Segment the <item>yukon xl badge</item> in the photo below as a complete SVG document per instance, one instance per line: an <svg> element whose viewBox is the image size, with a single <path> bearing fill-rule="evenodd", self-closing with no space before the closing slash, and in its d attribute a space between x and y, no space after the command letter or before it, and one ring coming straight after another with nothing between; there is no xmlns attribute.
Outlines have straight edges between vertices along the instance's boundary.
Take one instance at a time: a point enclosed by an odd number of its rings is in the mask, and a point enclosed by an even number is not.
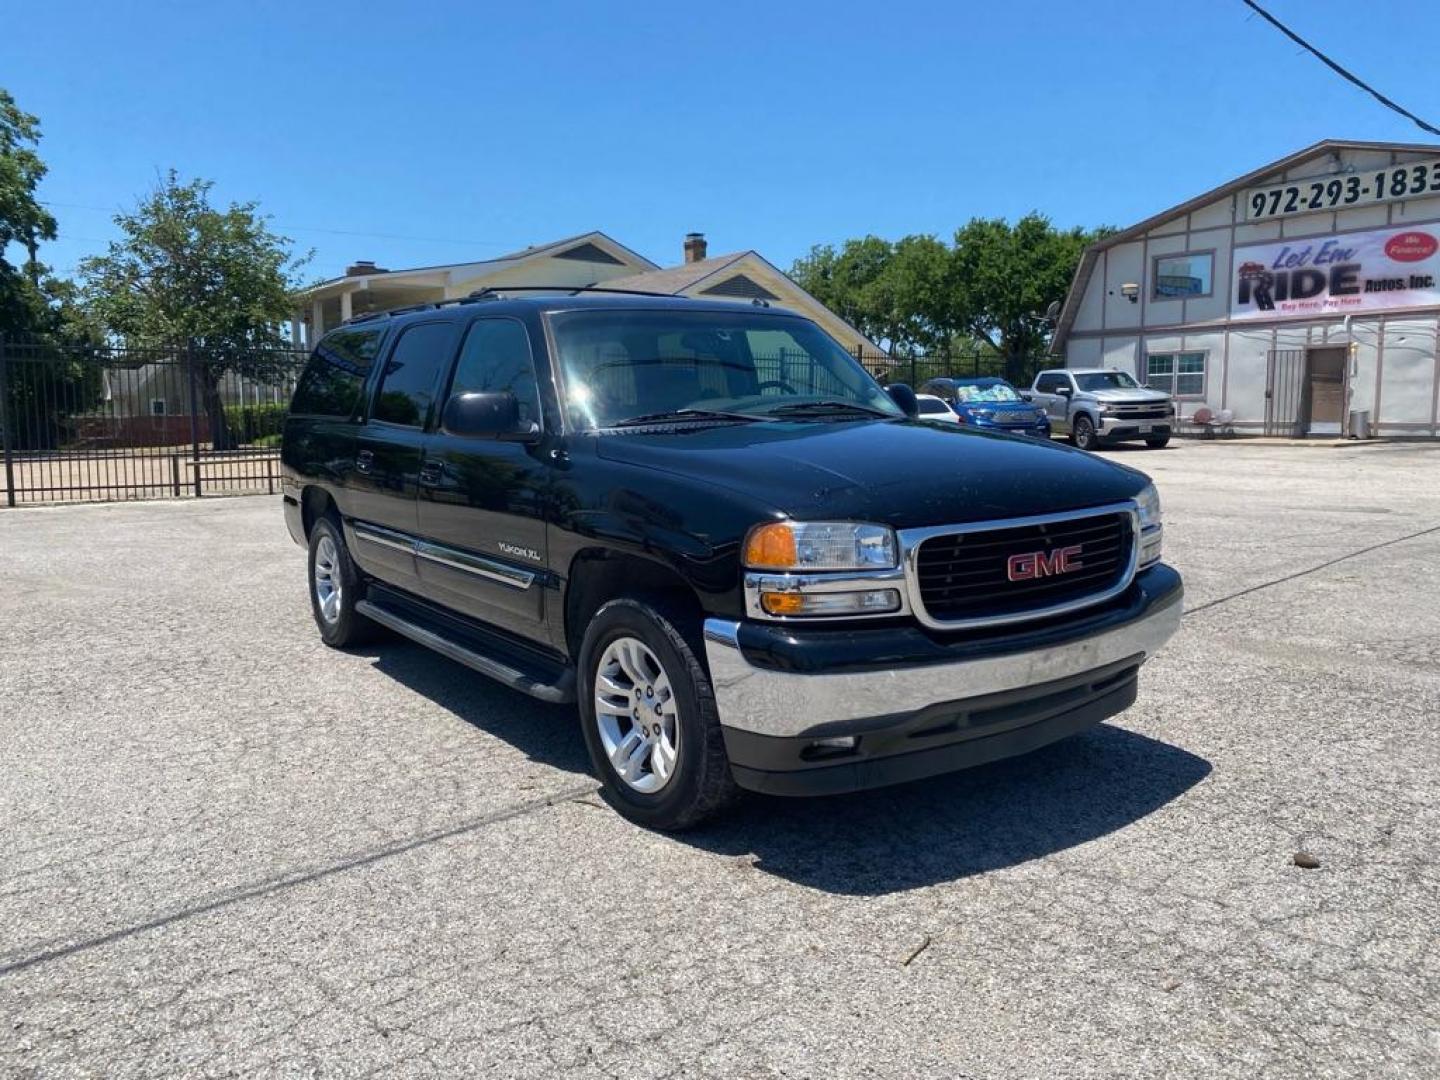
<svg viewBox="0 0 1440 1080"><path fill-rule="evenodd" d="M497 547L502 553L536 562L542 562L542 555L537 551L530 548L501 541L497 541Z"/></svg>

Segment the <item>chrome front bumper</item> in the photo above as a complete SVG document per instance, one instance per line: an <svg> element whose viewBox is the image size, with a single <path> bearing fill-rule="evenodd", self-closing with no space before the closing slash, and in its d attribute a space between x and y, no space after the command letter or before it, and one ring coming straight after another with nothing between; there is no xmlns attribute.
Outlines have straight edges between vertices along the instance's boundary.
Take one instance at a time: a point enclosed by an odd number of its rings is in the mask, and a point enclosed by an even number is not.
<svg viewBox="0 0 1440 1080"><path fill-rule="evenodd" d="M709 617L704 624L705 649L722 726L766 736L796 737L833 722L909 713L931 705L1016 690L1082 674L1128 658L1149 658L1178 630L1183 606L1182 591L1175 592L1131 621L1102 632L1051 647L993 656L868 671L807 674L757 667L743 654L738 641L740 622Z"/></svg>
<svg viewBox="0 0 1440 1080"><path fill-rule="evenodd" d="M1108 435L1122 429L1133 429L1142 435L1151 433L1155 428L1161 428L1167 431L1172 430L1175 425L1175 415L1159 418L1138 419L1126 417L1122 415L1101 415L1096 430L1099 435Z"/></svg>

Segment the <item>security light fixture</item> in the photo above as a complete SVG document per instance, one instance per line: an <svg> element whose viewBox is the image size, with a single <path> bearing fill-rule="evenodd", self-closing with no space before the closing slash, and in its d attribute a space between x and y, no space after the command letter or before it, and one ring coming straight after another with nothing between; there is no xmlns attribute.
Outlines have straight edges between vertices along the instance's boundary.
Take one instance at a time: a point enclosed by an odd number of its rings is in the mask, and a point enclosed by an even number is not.
<svg viewBox="0 0 1440 1080"><path fill-rule="evenodd" d="M1120 287L1121 294L1132 303L1137 303L1140 289L1138 283L1123 283Z"/></svg>

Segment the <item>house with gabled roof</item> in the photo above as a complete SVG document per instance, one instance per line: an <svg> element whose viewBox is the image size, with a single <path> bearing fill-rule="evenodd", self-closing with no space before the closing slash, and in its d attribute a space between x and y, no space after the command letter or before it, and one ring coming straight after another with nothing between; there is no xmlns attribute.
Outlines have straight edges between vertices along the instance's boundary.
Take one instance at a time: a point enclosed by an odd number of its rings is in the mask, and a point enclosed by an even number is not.
<svg viewBox="0 0 1440 1080"><path fill-rule="evenodd" d="M306 289L292 326L292 338L312 345L325 331L350 318L364 314L466 296L481 289L526 286L575 287L597 285L629 291L670 295L760 301L789 309L812 319L852 353L867 358L884 358L885 352L789 278L786 274L752 249L711 258L703 233L687 234L683 246L684 262L664 269L598 230L487 260L404 270L386 270L370 262L357 262L341 276Z"/></svg>

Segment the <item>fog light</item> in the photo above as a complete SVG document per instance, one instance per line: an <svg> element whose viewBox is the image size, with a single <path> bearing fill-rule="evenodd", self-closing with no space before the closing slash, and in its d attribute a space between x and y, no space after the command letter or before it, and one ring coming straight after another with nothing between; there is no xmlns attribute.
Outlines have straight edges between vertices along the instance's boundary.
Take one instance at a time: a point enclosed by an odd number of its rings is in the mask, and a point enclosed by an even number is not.
<svg viewBox="0 0 1440 1080"><path fill-rule="evenodd" d="M803 616L861 614L880 614L897 611L901 607L899 592L894 589L875 589L853 592L811 593L793 592L760 592L760 605L766 613L778 616Z"/></svg>
<svg viewBox="0 0 1440 1080"><path fill-rule="evenodd" d="M815 740L810 744L814 747L822 749L851 749L857 745L857 736L840 736Z"/></svg>

